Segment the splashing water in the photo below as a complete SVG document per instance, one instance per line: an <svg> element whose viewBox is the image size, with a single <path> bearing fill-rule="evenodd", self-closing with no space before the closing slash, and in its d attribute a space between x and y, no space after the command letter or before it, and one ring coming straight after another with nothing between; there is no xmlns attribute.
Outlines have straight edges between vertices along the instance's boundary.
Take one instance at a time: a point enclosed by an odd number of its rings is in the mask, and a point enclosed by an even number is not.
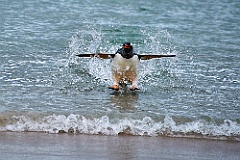
<svg viewBox="0 0 240 160"><path fill-rule="evenodd" d="M113 44L109 45L109 42L105 36L101 32L96 29L92 29L87 31L85 30L79 31L72 36L72 40L69 44L69 58L68 65L73 66L77 65L81 69L88 70L88 73L92 75L92 82L96 82L96 84L108 85L112 84L111 69L111 60L103 60L96 58L88 59L76 58L76 54L87 53L94 53L98 52L103 53L115 53L118 48L122 42L119 42L119 44ZM169 33L165 30L156 31L156 33L152 31L142 30L140 32L141 34L139 43L132 43L134 47L135 52L142 54L176 54L177 52L170 44L171 37ZM147 90L143 86L147 84L151 86L151 82L155 86L159 80L154 78L156 75L160 78L164 71L169 77L173 76L170 69L173 65L170 60L165 59L161 59L162 60L141 61L140 66L139 81L139 85L143 90Z"/></svg>

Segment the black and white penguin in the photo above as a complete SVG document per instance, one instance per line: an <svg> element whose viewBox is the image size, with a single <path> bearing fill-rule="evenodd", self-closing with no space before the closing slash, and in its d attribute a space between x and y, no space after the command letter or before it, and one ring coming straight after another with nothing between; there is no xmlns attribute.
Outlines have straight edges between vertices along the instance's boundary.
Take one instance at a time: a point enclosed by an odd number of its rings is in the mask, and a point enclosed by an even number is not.
<svg viewBox="0 0 240 160"><path fill-rule="evenodd" d="M139 60L140 62L139 56L135 53L133 52L133 48L131 44L129 42L125 42L124 44L123 42L122 48L118 49L114 56L113 55L112 66L112 74L114 82L114 84L108 88L111 88L109 89L119 90L121 84L129 84L131 85L130 90L138 90L139 88L137 87L138 75L139 69L138 71L139 65Z"/></svg>
<svg viewBox="0 0 240 160"><path fill-rule="evenodd" d="M130 90L138 90L139 88L137 87L139 68L139 64L140 60L149 60L155 58L171 57L175 57L177 55L157 54L150 54L152 55L141 54L141 55L134 53L131 43L127 42L123 43L122 48L118 49L116 53L114 54L97 53L87 54L79 54L75 56L82 57L87 57L91 58L92 57L96 57L104 59L112 59L112 73L113 79L114 81L112 86L109 86L109 88L115 90L119 90L121 86L125 86L129 84L131 85Z"/></svg>

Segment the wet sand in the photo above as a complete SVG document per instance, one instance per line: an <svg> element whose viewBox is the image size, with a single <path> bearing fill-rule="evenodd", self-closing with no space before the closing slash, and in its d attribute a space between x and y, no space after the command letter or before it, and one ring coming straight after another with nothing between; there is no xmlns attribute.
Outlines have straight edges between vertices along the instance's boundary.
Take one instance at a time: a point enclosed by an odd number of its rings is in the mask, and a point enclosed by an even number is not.
<svg viewBox="0 0 240 160"><path fill-rule="evenodd" d="M22 159L26 160L31 159L51 160L74 159L98 159L121 160L130 159L137 160L156 159L179 160L236 160L240 159L240 142L239 142L199 139L179 138L160 137L128 136L113 136L91 135L56 134L52 134L31 132L20 133L14 132L0 132L0 159L12 159L10 160L18 159Z"/></svg>

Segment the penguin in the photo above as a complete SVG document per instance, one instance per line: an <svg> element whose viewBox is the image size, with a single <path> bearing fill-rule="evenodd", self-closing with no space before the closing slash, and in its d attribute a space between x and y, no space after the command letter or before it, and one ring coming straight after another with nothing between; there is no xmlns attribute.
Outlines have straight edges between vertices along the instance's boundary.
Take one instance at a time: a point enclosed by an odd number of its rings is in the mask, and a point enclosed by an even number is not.
<svg viewBox="0 0 240 160"><path fill-rule="evenodd" d="M135 90L139 90L137 81L138 83L139 66L140 60L149 60L155 58L170 57L174 57L177 55L171 55L155 54L151 55L147 54L137 54L133 51L133 47L130 42L127 42L123 43L122 48L118 49L115 54L103 53L82 54L79 54L75 56L82 57L96 57L104 59L112 59L112 66L111 66L113 81L113 85L112 85L107 88L111 89L116 90L118 91L122 86L131 85L129 89L133 91Z"/></svg>
<svg viewBox="0 0 240 160"><path fill-rule="evenodd" d="M131 85L130 90L139 90L139 88L137 86L138 77L139 69L139 60L140 62L139 56L135 53L133 51L133 47L130 42L125 42L124 44L123 42L122 48L118 49L113 58L112 63L112 69L111 67L113 80L114 81L112 86L109 86L109 89L118 90L120 89L120 86L129 84Z"/></svg>

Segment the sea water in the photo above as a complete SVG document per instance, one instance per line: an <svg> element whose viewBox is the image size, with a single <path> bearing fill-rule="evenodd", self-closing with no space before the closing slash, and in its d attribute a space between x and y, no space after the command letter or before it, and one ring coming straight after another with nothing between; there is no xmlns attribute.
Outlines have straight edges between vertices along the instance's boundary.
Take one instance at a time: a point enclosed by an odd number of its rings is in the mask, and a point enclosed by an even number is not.
<svg viewBox="0 0 240 160"><path fill-rule="evenodd" d="M0 4L1 15L0 20L0 111L0 131L12 131L87 134L94 134L115 135L126 134L131 135L185 137L217 139L240 141L240 69L239 65L240 55L240 9L240 3L236 0L198 1L194 0L188 1L159 1L155 0L145 1L106 1L84 0L55 1L45 0L37 1L25 0L21 1L5 0ZM111 60L106 60L94 58L88 59L76 57L77 54L86 53L114 53L126 41L132 42L136 54L175 54L176 58L163 58L140 62L140 68L139 83L140 91L132 92L127 89L119 92L109 90L108 86L113 84L111 73Z"/></svg>

